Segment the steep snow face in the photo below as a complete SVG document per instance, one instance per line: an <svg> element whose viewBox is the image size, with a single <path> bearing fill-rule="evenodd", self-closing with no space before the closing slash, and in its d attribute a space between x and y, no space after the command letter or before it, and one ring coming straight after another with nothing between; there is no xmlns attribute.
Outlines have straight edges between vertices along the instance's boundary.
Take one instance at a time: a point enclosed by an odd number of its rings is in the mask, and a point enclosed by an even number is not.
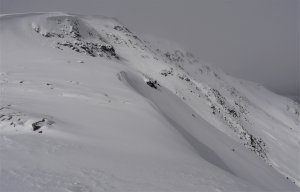
<svg viewBox="0 0 300 192"><path fill-rule="evenodd" d="M0 189L6 191L298 191L300 183L299 156L299 118L300 106L291 100L272 93L259 85L230 77L212 66L199 62L195 56L176 45L160 40L138 36L114 19L96 16L83 16L60 13L31 13L33 14L5 15L0 17L1 59L0 76L1 90L0 123L1 175Z"/></svg>

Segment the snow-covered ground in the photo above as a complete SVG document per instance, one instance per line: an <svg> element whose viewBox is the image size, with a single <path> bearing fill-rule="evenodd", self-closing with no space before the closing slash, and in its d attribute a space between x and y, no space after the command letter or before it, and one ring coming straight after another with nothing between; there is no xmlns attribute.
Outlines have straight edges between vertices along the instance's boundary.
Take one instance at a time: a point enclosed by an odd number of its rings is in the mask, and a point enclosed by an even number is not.
<svg viewBox="0 0 300 192"><path fill-rule="evenodd" d="M114 19L97 16L85 16L60 13L30 13L26 14L3 15L0 18L0 83L1 87L0 114L0 157L1 163L0 192L24 191L28 192L47 191L51 192L64 191L80 192L99 191L168 191L177 192L200 191L299 191L300 182L299 157L300 153L299 124L300 105L287 98L277 95L254 83L240 80L229 76L218 69L200 62L190 53L172 43L135 34Z"/></svg>

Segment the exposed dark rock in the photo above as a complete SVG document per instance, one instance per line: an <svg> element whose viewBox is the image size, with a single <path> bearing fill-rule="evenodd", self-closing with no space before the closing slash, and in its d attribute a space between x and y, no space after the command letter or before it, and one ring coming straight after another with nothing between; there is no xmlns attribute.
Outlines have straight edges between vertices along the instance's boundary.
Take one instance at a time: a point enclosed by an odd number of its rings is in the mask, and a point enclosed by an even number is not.
<svg viewBox="0 0 300 192"><path fill-rule="evenodd" d="M164 69L166 70L162 70L161 75L165 76L172 75L173 75L173 68L169 69L171 70Z"/></svg>
<svg viewBox="0 0 300 192"><path fill-rule="evenodd" d="M105 52L106 52L111 54L109 55L116 56L115 50L113 46L109 45L101 45L101 50Z"/></svg>
<svg viewBox="0 0 300 192"><path fill-rule="evenodd" d="M37 131L38 130L44 125L45 119L40 120L42 121L38 121L32 124L33 130L33 131Z"/></svg>
<svg viewBox="0 0 300 192"><path fill-rule="evenodd" d="M156 80L148 80L146 83L147 85L155 89L157 89L159 85Z"/></svg>
<svg viewBox="0 0 300 192"><path fill-rule="evenodd" d="M35 122L32 124L33 131L37 131L44 126L49 126L55 123L54 122L54 121L44 118L42 120ZM40 132L42 132L41 129Z"/></svg>
<svg viewBox="0 0 300 192"><path fill-rule="evenodd" d="M114 26L113 28L118 31L123 31L124 30L123 27L119 26Z"/></svg>

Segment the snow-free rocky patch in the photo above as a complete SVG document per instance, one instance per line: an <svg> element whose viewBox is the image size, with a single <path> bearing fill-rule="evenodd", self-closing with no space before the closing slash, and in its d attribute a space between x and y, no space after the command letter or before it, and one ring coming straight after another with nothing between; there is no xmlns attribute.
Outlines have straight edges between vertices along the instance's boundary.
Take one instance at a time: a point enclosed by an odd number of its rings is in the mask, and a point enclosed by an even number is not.
<svg viewBox="0 0 300 192"><path fill-rule="evenodd" d="M8 106L1 107L0 110L0 133L13 134L37 133L45 133L55 122L48 117L40 117L32 115L27 114L22 112L11 109L11 105L6 105Z"/></svg>
<svg viewBox="0 0 300 192"><path fill-rule="evenodd" d="M137 34L126 27L115 19L99 16L88 16L60 13L25 13L0 16L1 59L0 76L0 151L1 157L0 191L23 191L27 192L42 191L123 191L173 191L299 191L300 181L299 159L300 149L299 128L300 106L289 99L275 94L259 85L228 76L219 69L199 61L197 57L174 43Z"/></svg>
<svg viewBox="0 0 300 192"><path fill-rule="evenodd" d="M56 42L56 48L63 50L63 46L69 48L79 53L84 53L90 56L94 57L98 56L112 58L110 57L118 58L118 57L113 46L107 43L101 36L98 32L87 25L82 21L78 18L69 16L55 16L46 19L45 23L42 24L42 27L40 24L32 23L32 29L41 35L46 38L55 38L59 41Z"/></svg>

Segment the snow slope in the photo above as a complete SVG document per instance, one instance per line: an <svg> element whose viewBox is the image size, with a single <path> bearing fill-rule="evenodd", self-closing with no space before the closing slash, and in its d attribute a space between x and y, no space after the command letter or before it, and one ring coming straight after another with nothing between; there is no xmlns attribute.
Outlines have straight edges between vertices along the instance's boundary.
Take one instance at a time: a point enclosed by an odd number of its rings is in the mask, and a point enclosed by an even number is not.
<svg viewBox="0 0 300 192"><path fill-rule="evenodd" d="M268 191L299 191L300 182L299 157L299 104L287 98L276 95L259 85L230 77L212 66L199 62L197 58L177 45L161 40L139 36L114 19L97 16L86 16L61 13L28 13L26 14L2 15L0 19L0 52L1 56L0 75L1 92L0 121L0 158L1 162L0 191L70 191L74 192L95 191Z"/></svg>

